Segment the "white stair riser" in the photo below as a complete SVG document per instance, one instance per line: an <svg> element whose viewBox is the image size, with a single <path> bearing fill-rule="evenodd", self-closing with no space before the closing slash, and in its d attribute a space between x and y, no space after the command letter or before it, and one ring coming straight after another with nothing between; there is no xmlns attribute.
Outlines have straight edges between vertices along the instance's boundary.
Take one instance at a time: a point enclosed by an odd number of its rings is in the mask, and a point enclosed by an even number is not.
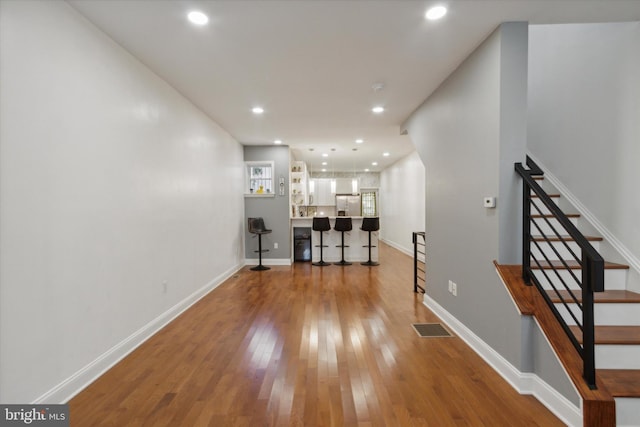
<svg viewBox="0 0 640 427"><path fill-rule="evenodd" d="M596 344L595 353L596 369L640 369L640 345L604 345Z"/></svg>
<svg viewBox="0 0 640 427"><path fill-rule="evenodd" d="M638 426L640 418L640 398L615 398L616 410L616 425L620 427L625 427Z"/></svg>
<svg viewBox="0 0 640 427"><path fill-rule="evenodd" d="M533 201L537 207L538 207L539 211L534 207L532 205L531 209L531 213L532 215L539 214L550 214L550 210L547 207L542 201L537 198L532 198ZM559 200L559 197L551 197L553 202L557 205Z"/></svg>
<svg viewBox="0 0 640 427"><path fill-rule="evenodd" d="M605 269L605 290L625 290L627 271L626 269ZM579 289L579 287L569 272L565 270L558 271L558 273L570 289ZM534 270L534 275L538 277L544 289L552 289L547 280L544 276L541 270ZM551 270L544 270L554 283L558 283L556 287L559 289L564 289L555 273ZM571 270L580 281L582 276L582 274L580 269Z"/></svg>
<svg viewBox="0 0 640 427"><path fill-rule="evenodd" d="M640 326L640 303L598 303L594 305L594 313L595 325L627 325ZM556 303L555 307L569 325L575 325L575 322L568 312L566 307L561 303ZM580 322L582 322L582 313L576 304L568 304L569 308Z"/></svg>
<svg viewBox="0 0 640 427"><path fill-rule="evenodd" d="M530 228L530 235L545 235L549 236L564 235L568 235L568 233L563 226L559 223L557 219L553 218L534 218L531 223ZM568 218L573 225L577 225L577 218ZM533 222L535 220L535 225ZM554 228L556 232L553 231Z"/></svg>
<svg viewBox="0 0 640 427"><path fill-rule="evenodd" d="M565 259L566 260L576 260L569 250L569 247L576 256L577 260L581 260L582 252L577 243L572 241L567 243L567 246L563 242L551 241L553 242L540 241L532 242L531 247L531 254L539 260L545 260L541 253L541 251L546 255L546 259L553 260ZM599 251L599 244L598 240L593 242L590 242L596 251ZM556 250L559 255L556 254Z"/></svg>

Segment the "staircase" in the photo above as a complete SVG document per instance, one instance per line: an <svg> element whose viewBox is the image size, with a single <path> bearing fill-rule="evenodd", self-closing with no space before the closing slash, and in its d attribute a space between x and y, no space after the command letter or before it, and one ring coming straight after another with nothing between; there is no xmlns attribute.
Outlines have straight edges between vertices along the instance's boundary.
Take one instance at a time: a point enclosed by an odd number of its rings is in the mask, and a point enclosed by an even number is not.
<svg viewBox="0 0 640 427"><path fill-rule="evenodd" d="M595 354L595 386L600 394L597 399L608 400L610 395L615 401L615 421L594 416L584 404L584 426L602 426L606 425L627 426L640 426L640 294L627 290L628 265L604 261L604 291L593 293L593 314ZM541 292L546 293L550 302L564 321L570 333L560 334L560 338L570 341L574 338L581 347L584 343L582 339L583 307L587 309L582 299L582 288L579 278L583 277L581 268L582 252L575 240L569 237L570 233L535 193L531 193L531 220L529 228L530 241L529 248L531 270ZM539 175L536 182L545 187L547 194L556 205L561 205L561 196ZM584 236L597 252L605 242L598 236ZM572 224L579 228L582 221L579 214L566 214ZM569 375L575 383L575 375ZM582 377L576 381L585 381Z"/></svg>

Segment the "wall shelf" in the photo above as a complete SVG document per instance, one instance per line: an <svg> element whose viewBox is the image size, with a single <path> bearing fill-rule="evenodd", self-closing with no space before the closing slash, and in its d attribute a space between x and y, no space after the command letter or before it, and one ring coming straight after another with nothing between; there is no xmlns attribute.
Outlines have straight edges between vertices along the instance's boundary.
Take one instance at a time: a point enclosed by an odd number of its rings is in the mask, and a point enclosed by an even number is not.
<svg viewBox="0 0 640 427"><path fill-rule="evenodd" d="M246 193L245 192L244 197L251 198L271 198L275 197L275 194L273 193L255 194L257 193Z"/></svg>

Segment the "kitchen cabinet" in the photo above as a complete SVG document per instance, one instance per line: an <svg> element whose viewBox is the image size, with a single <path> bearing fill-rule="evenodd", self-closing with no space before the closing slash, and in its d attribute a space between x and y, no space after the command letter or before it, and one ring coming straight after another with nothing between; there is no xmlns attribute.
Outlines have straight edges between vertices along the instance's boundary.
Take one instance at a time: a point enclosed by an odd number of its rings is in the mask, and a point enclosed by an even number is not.
<svg viewBox="0 0 640 427"><path fill-rule="evenodd" d="M316 178L312 180L314 183L313 185L314 189L311 200L309 204L317 206L335 206L335 185L332 189L332 179L324 178Z"/></svg>
<svg viewBox="0 0 640 427"><path fill-rule="evenodd" d="M352 194L354 193L353 188L353 179L351 178L337 178L336 181L336 193L339 194ZM356 194L357 192L357 187L356 189Z"/></svg>

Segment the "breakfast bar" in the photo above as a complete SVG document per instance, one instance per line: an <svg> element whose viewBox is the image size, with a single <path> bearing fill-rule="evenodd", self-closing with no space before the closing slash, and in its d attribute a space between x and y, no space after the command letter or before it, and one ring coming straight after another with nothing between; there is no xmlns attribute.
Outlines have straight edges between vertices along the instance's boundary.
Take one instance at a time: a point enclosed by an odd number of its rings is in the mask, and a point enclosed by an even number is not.
<svg viewBox="0 0 640 427"><path fill-rule="evenodd" d="M319 232L312 230L313 217L291 217L291 224L292 248L294 248L292 255L292 261L309 260L304 258L305 251L296 249L297 244L299 249L301 244L301 236L310 236L310 254L313 261L320 260L320 248L315 246L320 243ZM345 243L348 247L345 248L345 260L353 262L363 262L368 260L369 253L367 249L369 233L360 229L362 227L363 217L359 216L352 216L353 229L349 232L345 232ZM341 248L336 246L341 244L341 232L333 230L335 223L336 216L329 216L331 226L331 230L324 233L323 242L325 246L323 253L324 260L330 262L336 262L341 260ZM371 240L376 247L372 248L372 259L378 260L377 236ZM303 255L302 257L296 255L298 254Z"/></svg>

